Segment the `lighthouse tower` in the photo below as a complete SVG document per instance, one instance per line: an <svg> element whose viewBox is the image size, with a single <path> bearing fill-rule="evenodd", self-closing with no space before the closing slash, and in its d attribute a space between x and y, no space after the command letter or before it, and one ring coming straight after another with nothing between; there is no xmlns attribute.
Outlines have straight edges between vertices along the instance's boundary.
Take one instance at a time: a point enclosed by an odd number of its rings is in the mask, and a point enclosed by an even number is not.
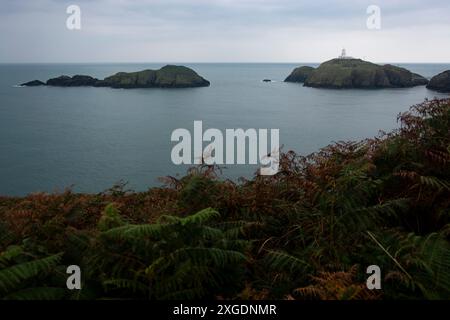
<svg viewBox="0 0 450 320"><path fill-rule="evenodd" d="M341 54L338 58L339 59L354 59L353 57L349 56L347 56L346 51L346 50L347 49L343 48Z"/></svg>

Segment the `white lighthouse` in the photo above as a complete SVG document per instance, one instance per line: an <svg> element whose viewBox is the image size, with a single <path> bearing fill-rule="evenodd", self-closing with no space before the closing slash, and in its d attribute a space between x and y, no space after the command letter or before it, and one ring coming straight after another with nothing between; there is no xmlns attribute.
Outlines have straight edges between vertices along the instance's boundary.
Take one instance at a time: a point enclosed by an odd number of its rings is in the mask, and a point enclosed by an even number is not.
<svg viewBox="0 0 450 320"><path fill-rule="evenodd" d="M345 47L344 49L343 47L341 54L338 58L341 59L353 59L353 57L347 56L346 51Z"/></svg>

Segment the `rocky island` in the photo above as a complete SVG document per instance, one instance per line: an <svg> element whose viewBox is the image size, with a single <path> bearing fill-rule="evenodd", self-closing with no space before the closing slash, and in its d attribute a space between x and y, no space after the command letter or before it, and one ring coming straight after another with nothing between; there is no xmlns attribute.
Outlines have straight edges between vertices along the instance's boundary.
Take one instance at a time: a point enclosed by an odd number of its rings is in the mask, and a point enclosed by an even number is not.
<svg viewBox="0 0 450 320"><path fill-rule="evenodd" d="M450 92L450 70L447 70L437 75L432 78L427 86L428 89L440 92Z"/></svg>
<svg viewBox="0 0 450 320"><path fill-rule="evenodd" d="M304 86L322 88L401 88L418 86L427 84L428 80L420 75L413 73L406 69L391 65L379 65L359 59L351 58L336 58L321 64L318 68L304 67L297 68L284 80L287 82L297 82L304 83Z"/></svg>
<svg viewBox="0 0 450 320"><path fill-rule="evenodd" d="M201 87L206 87L210 85L210 82L197 74L194 70L183 66L167 65L158 70L145 70L137 72L120 72L101 80L85 75L76 75L72 77L66 76L62 76L50 79L45 83L41 81L36 80L21 84L23 86L44 86L73 87L90 86L95 87L128 88L178 88Z"/></svg>

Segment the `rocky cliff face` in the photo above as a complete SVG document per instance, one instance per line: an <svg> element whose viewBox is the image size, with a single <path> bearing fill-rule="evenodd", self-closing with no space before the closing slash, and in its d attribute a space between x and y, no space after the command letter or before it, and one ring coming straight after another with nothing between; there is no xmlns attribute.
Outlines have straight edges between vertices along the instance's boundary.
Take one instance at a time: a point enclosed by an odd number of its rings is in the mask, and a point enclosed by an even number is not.
<svg viewBox="0 0 450 320"><path fill-rule="evenodd" d="M450 70L447 70L433 77L430 81L427 87L429 89L441 92L450 92Z"/></svg>
<svg viewBox="0 0 450 320"><path fill-rule="evenodd" d="M88 86L101 87L124 88L152 88L156 87L163 88L178 88L201 87L209 86L210 82L200 76L192 69L182 66L169 65L157 70L146 70L138 72L130 72L132 73L121 72L101 80L85 75L77 75L72 77L66 76L62 76L55 78L49 79L45 84L38 80L32 81L22 84L24 86L36 86L41 85L65 87L73 87Z"/></svg>
<svg viewBox="0 0 450 320"><path fill-rule="evenodd" d="M411 87L423 85L427 85L428 80L420 75L411 72L407 69L391 65L383 65L382 68L389 82L392 87Z"/></svg>
<svg viewBox="0 0 450 320"><path fill-rule="evenodd" d="M311 70L303 69L303 74L300 73L301 68L297 68L285 81L291 81L293 79L307 77L304 81L304 85L309 87L328 88L394 88L411 87L421 85L425 85L429 82L427 79L406 69L390 65L383 66L358 59L334 59L323 63L316 69ZM297 73L302 76L296 77ZM292 81L296 82L302 81Z"/></svg>
<svg viewBox="0 0 450 320"><path fill-rule="evenodd" d="M306 80L311 74L315 69L312 67L307 66L303 66L293 70L291 74L285 79L285 82L293 82L304 83Z"/></svg>

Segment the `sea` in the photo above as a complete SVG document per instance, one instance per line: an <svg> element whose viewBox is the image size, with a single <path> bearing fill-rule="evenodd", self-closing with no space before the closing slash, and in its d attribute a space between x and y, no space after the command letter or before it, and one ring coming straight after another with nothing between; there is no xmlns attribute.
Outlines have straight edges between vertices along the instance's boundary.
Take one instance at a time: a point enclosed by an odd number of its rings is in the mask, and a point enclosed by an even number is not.
<svg viewBox="0 0 450 320"><path fill-rule="evenodd" d="M120 71L129 72L163 67L165 63L110 63L92 64L0 64L0 196L19 196L39 192L61 192L69 188L76 192L99 193L118 183L127 183L126 188L137 191L144 191L151 187L163 185L159 178L167 176L180 177L192 166L172 164L171 152L176 142L171 141L171 132L182 127L193 133L194 121L202 121L204 130L214 128L224 131L228 129L279 129L282 151L295 150L298 154L307 155L335 141L355 141L376 136L381 130L388 131L398 128L397 115L428 98L441 98L449 96L428 90L423 86L413 88L366 90L341 90L308 88L296 83L287 83L283 81L295 67L305 65L318 66L313 63L179 63L193 69L211 82L211 87L178 89L118 89L83 87L71 88L49 87L19 87L21 83L37 79L44 81L60 75L90 75L101 79ZM226 165L220 178L236 180L240 177L252 178L259 165ZM450 68L450 64L396 64L429 78ZM269 78L273 82L262 82Z"/></svg>

